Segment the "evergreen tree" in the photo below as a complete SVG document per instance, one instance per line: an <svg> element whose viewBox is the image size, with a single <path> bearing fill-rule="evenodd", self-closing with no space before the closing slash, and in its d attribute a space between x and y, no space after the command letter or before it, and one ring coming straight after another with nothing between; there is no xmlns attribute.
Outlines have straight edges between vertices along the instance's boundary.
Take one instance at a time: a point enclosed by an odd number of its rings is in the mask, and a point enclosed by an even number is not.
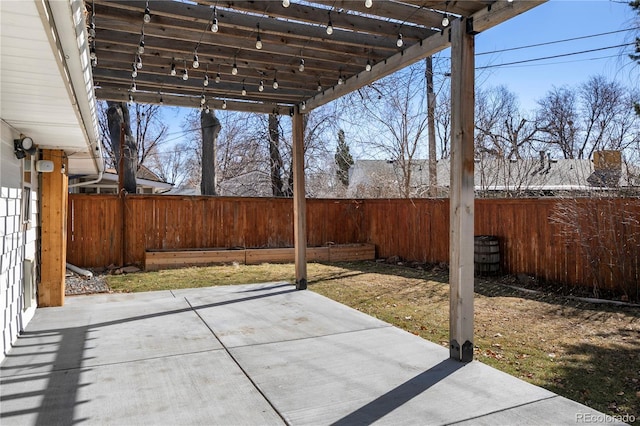
<svg viewBox="0 0 640 426"><path fill-rule="evenodd" d="M345 133L341 128L338 133L338 143L336 148L335 161L337 166L336 175L340 181L345 187L349 185L349 167L355 163L350 153L349 147L345 140Z"/></svg>

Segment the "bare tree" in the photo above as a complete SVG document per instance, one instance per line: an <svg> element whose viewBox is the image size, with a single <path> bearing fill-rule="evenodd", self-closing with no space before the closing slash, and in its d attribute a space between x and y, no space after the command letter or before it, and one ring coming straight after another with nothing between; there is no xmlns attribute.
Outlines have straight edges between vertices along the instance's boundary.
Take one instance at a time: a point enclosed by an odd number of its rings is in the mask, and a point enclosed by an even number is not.
<svg viewBox="0 0 640 426"><path fill-rule="evenodd" d="M426 97L425 71L421 62L385 78L374 84L365 87L350 97L354 108L350 112L363 122L367 122L367 126L363 126L359 137L361 145L366 146L373 156L385 157L396 165L398 173L397 189L402 198L411 196L413 164L420 156L426 154L427 144L425 139L428 127L428 119Z"/></svg>
<svg viewBox="0 0 640 426"><path fill-rule="evenodd" d="M537 120L542 136L541 141L545 143L550 147L557 147L565 158L575 158L577 141L576 141L578 130L578 109L576 95L572 90L566 87L559 88L555 87L542 98L538 102L539 108L537 112Z"/></svg>
<svg viewBox="0 0 640 426"><path fill-rule="evenodd" d="M122 165L122 181L124 190L129 193L135 194L137 187L136 177L137 165L136 145L131 132L130 120L128 104L119 102L108 102L107 119L107 127L109 131L111 150L114 156L112 160L113 164ZM124 139L121 151L121 143L120 143L122 136Z"/></svg>
<svg viewBox="0 0 640 426"><path fill-rule="evenodd" d="M276 197L280 197L285 196L282 177L283 165L282 157L280 153L280 139L279 116L276 114L270 114L268 118L269 151L272 195Z"/></svg>

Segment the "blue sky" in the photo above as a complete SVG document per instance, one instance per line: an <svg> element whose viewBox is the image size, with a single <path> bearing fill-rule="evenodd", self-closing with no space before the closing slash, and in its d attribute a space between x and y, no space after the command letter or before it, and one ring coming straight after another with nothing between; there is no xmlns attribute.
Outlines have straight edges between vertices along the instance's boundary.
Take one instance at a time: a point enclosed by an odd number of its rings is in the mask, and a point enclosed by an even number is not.
<svg viewBox="0 0 640 426"><path fill-rule="evenodd" d="M578 0L552 0L477 36L476 41L476 67L493 65L601 48L632 42L634 31L626 31L608 35L486 55L478 54L517 47L634 28L639 21L634 22L635 14L628 4L603 0L582 1ZM535 107L535 102L554 86L574 86L586 81L591 75L602 74L627 86L637 85L640 66L633 66L627 54L633 50L632 46L558 58L476 71L477 84L481 86L494 86L503 84L518 95L522 107L526 109Z"/></svg>
<svg viewBox="0 0 640 426"><path fill-rule="evenodd" d="M476 36L476 66L481 67L614 46L634 41L635 31L625 31L607 35L551 44L543 46L489 54L481 54L518 47L629 29L639 24L637 16L627 3L604 0L552 0L500 25ZM640 65L634 65L627 55L632 51L632 46L627 46L560 58L476 71L476 84L480 87L504 85L517 95L523 110L535 109L537 99L541 98L554 86L575 86L586 81L593 75L601 74L628 87L637 87L640 74ZM165 116L170 124L171 139L178 143L183 118L190 110L183 108L166 108ZM449 68L449 50L440 53L435 63L436 69Z"/></svg>

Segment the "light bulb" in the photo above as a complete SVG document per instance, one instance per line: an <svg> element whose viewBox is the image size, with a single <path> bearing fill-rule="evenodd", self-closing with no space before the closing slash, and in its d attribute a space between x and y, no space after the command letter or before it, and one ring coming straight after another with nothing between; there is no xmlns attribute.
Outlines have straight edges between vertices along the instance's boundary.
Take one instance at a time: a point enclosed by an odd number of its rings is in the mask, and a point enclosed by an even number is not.
<svg viewBox="0 0 640 426"><path fill-rule="evenodd" d="M210 112L210 109L208 105L205 107L205 112L208 113Z"/></svg>
<svg viewBox="0 0 640 426"><path fill-rule="evenodd" d="M134 101L133 95L131 94L129 94L129 103L133 103Z"/></svg>
<svg viewBox="0 0 640 426"><path fill-rule="evenodd" d="M137 49L137 53L141 55L144 53L145 47L144 49L145 44L144 40L141 40Z"/></svg>
<svg viewBox="0 0 640 426"><path fill-rule="evenodd" d="M205 87L209 85L209 80L208 75L205 74L203 82L203 84Z"/></svg>
<svg viewBox="0 0 640 426"><path fill-rule="evenodd" d="M301 110L306 110L306 103L304 100L301 105Z"/></svg>
<svg viewBox="0 0 640 426"><path fill-rule="evenodd" d="M136 66L138 69L142 69L143 66L141 57L138 54L136 61Z"/></svg>
<svg viewBox="0 0 640 426"><path fill-rule="evenodd" d="M233 74L231 75L235 75L234 76L238 74L238 69L236 63L234 62L231 73Z"/></svg>
<svg viewBox="0 0 640 426"><path fill-rule="evenodd" d="M143 19L145 23L150 23L151 19L150 11L148 7L146 7L145 10Z"/></svg>
<svg viewBox="0 0 640 426"><path fill-rule="evenodd" d="M95 60L97 56L96 53L95 47L92 46L90 49L90 59Z"/></svg>
<svg viewBox="0 0 640 426"><path fill-rule="evenodd" d="M201 97L200 101L201 105L204 105L206 103L206 99L204 93Z"/></svg>
<svg viewBox="0 0 640 426"><path fill-rule="evenodd" d="M259 92L263 92L264 90L264 84L263 80L260 80L260 83L258 88Z"/></svg>
<svg viewBox="0 0 640 426"><path fill-rule="evenodd" d="M137 88L135 82L133 82L131 88L131 92L134 93L136 92Z"/></svg>
<svg viewBox="0 0 640 426"><path fill-rule="evenodd" d="M340 85L344 84L344 81L342 76L339 76L337 84Z"/></svg>
<svg viewBox="0 0 640 426"><path fill-rule="evenodd" d="M215 81L216 83L220 83L221 80L221 76L219 72L216 74Z"/></svg>
<svg viewBox="0 0 640 426"><path fill-rule="evenodd" d="M329 35L333 34L333 28L331 20L329 20L326 29L326 33Z"/></svg>
<svg viewBox="0 0 640 426"><path fill-rule="evenodd" d="M182 78L185 82L186 81L188 80L188 72L185 68L185 70L183 70L182 74Z"/></svg>
<svg viewBox="0 0 640 426"><path fill-rule="evenodd" d="M257 38L255 46L258 50L262 49L263 46L260 35L258 35Z"/></svg>
<svg viewBox="0 0 640 426"><path fill-rule="evenodd" d="M194 57L192 66L193 66L194 70L195 69L199 68L199 63L197 54L194 53Z"/></svg>
<svg viewBox="0 0 640 426"><path fill-rule="evenodd" d="M132 78L136 78L138 74L137 69L135 64L132 64L132 74L131 72Z"/></svg>
<svg viewBox="0 0 640 426"><path fill-rule="evenodd" d="M217 33L219 31L218 20L217 18L214 18L212 23L211 30L212 32Z"/></svg>
<svg viewBox="0 0 640 426"><path fill-rule="evenodd" d="M322 91L322 86L320 81L319 80L317 87L317 91L320 92Z"/></svg>
<svg viewBox="0 0 640 426"><path fill-rule="evenodd" d="M247 92L245 87L243 85L241 93L243 96L246 96Z"/></svg>
<svg viewBox="0 0 640 426"><path fill-rule="evenodd" d="M163 99L164 98L160 97L159 102L162 106L164 102L163 103Z"/></svg>
<svg viewBox="0 0 640 426"><path fill-rule="evenodd" d="M371 71L372 67L371 61L369 60L368 59L365 67L366 72L367 71Z"/></svg>
<svg viewBox="0 0 640 426"><path fill-rule="evenodd" d="M450 21L448 15L445 14L442 20L442 25L443 27L447 27L449 25Z"/></svg>
<svg viewBox="0 0 640 426"><path fill-rule="evenodd" d="M279 85L277 79L274 78L273 85L273 89L278 89Z"/></svg>
<svg viewBox="0 0 640 426"><path fill-rule="evenodd" d="M364 4L366 8L371 8L373 4L373 1L371 0L365 0Z"/></svg>
<svg viewBox="0 0 640 426"><path fill-rule="evenodd" d="M222 107L222 109L227 109L227 105L226 100L223 100Z"/></svg>
<svg viewBox="0 0 640 426"><path fill-rule="evenodd" d="M96 57L92 59L91 58L91 63L92 67L96 67L98 63L97 57Z"/></svg>
<svg viewBox="0 0 640 426"><path fill-rule="evenodd" d="M398 36L396 44L399 48L403 46L403 39L402 34L399 33Z"/></svg>
<svg viewBox="0 0 640 426"><path fill-rule="evenodd" d="M303 72L305 68L305 64L304 59L300 59L300 61L299 68L298 68L300 72Z"/></svg>
<svg viewBox="0 0 640 426"><path fill-rule="evenodd" d="M290 0L283 0L282 2L282 6L286 8L290 6Z"/></svg>
<svg viewBox="0 0 640 426"><path fill-rule="evenodd" d="M176 74L176 67L174 63L171 64L170 74L171 76L175 76Z"/></svg>

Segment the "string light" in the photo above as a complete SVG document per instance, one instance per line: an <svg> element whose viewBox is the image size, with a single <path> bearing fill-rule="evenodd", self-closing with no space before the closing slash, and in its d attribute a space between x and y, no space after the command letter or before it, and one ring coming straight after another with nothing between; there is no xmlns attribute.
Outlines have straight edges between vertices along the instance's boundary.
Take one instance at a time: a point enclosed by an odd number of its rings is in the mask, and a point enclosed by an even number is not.
<svg viewBox="0 0 640 426"><path fill-rule="evenodd" d="M206 103L206 98L204 94L201 95L200 104L203 105Z"/></svg>
<svg viewBox="0 0 640 426"><path fill-rule="evenodd" d="M150 11L148 4L148 0L147 3L144 13L143 19L144 23L148 24L151 20L151 16Z"/></svg>
<svg viewBox="0 0 640 426"><path fill-rule="evenodd" d="M260 80L259 86L258 88L259 92L263 92L264 90L264 81L262 80Z"/></svg>
<svg viewBox="0 0 640 426"><path fill-rule="evenodd" d="M137 89L135 81L133 81L131 87L131 89L130 89L132 93L134 93L138 90Z"/></svg>
<svg viewBox="0 0 640 426"><path fill-rule="evenodd" d="M226 110L227 108L227 104L226 100L223 100L222 106L223 107L221 108Z"/></svg>
<svg viewBox="0 0 640 426"><path fill-rule="evenodd" d="M368 59L365 67L365 70L370 72L372 68L372 64L370 60L371 59Z"/></svg>
<svg viewBox="0 0 640 426"><path fill-rule="evenodd" d="M273 86L272 84L273 88L274 89L278 89L279 85L277 79L277 70L274 75Z"/></svg>
<svg viewBox="0 0 640 426"><path fill-rule="evenodd" d="M401 33L399 33L398 36L396 43L397 47L402 47L404 43L403 41L403 37Z"/></svg>
<svg viewBox="0 0 640 426"><path fill-rule="evenodd" d="M163 103L163 98L164 97L160 96L159 102L162 106L164 102Z"/></svg>
<svg viewBox="0 0 640 426"><path fill-rule="evenodd" d="M199 68L199 62L198 58L197 51L194 51L194 55L192 67L193 66L194 70L195 69Z"/></svg>
<svg viewBox="0 0 640 426"><path fill-rule="evenodd" d="M138 69L142 69L143 65L142 60L140 55L137 55L136 60L136 66Z"/></svg>
<svg viewBox="0 0 640 426"><path fill-rule="evenodd" d="M172 62L171 64L170 75L172 76L176 76L176 67L175 63Z"/></svg>
<svg viewBox="0 0 640 426"><path fill-rule="evenodd" d="M234 57L234 61L231 72L234 76L238 74L238 70L236 62L236 60Z"/></svg>
<svg viewBox="0 0 640 426"><path fill-rule="evenodd" d="M144 32L143 34L142 32L141 37L137 50L137 52L140 56L141 55L144 53L145 47L144 36Z"/></svg>
<svg viewBox="0 0 640 426"><path fill-rule="evenodd" d="M282 6L286 8L288 8L290 5L290 0L283 0L282 2Z"/></svg>
<svg viewBox="0 0 640 426"><path fill-rule="evenodd" d="M300 72L303 72L305 68L305 62L303 58L301 58L300 61L299 66L298 68Z"/></svg>
<svg viewBox="0 0 640 426"><path fill-rule="evenodd" d="M129 97L129 102L131 105L134 101L133 95L130 92Z"/></svg>
<svg viewBox="0 0 640 426"><path fill-rule="evenodd" d="M241 92L242 96L246 96L247 92L245 86L245 80L243 80L243 83Z"/></svg>
<svg viewBox="0 0 640 426"><path fill-rule="evenodd" d="M344 80L342 75L340 72L339 77L337 83L339 85L340 85L344 84Z"/></svg>
<svg viewBox="0 0 640 426"><path fill-rule="evenodd" d="M209 78L207 74L205 74L203 81L203 86L205 86L205 87L209 85Z"/></svg>
<svg viewBox="0 0 640 426"><path fill-rule="evenodd" d="M216 33L220 30L219 29L217 14L217 10L214 6L214 17L212 21L211 30L212 32Z"/></svg>
<svg viewBox="0 0 640 426"><path fill-rule="evenodd" d="M441 22L443 27L447 27L450 23L450 18L449 20L448 14L445 13L443 17L442 22Z"/></svg>
<svg viewBox="0 0 640 426"><path fill-rule="evenodd" d="M329 18L328 23L326 29L326 33L329 35L333 34L333 27L331 19L330 12L328 12Z"/></svg>
<svg viewBox="0 0 640 426"><path fill-rule="evenodd" d="M206 114L210 113L210 109L208 105L205 107L205 113L208 113Z"/></svg>
<svg viewBox="0 0 640 426"><path fill-rule="evenodd" d="M306 103L304 100L301 105L301 110L304 110L302 111L306 110Z"/></svg>
<svg viewBox="0 0 640 426"><path fill-rule="evenodd" d="M319 92L323 91L322 90L322 86L320 81L318 81L317 90Z"/></svg>
<svg viewBox="0 0 640 426"><path fill-rule="evenodd" d="M91 60L95 60L97 57L95 46L96 45L92 43L92 44L90 48L90 58Z"/></svg>
<svg viewBox="0 0 640 426"><path fill-rule="evenodd" d="M257 35L255 47L259 50L262 49L263 45L261 39L260 32L260 28L259 23L256 24L257 28Z"/></svg>
<svg viewBox="0 0 640 426"><path fill-rule="evenodd" d="M132 64L132 74L131 72L132 78L136 78L138 74L136 65L134 64Z"/></svg>
<svg viewBox="0 0 640 426"><path fill-rule="evenodd" d="M184 69L182 72L182 79L185 81L187 81L189 77L188 76L188 72L186 64L186 62L185 60Z"/></svg>
<svg viewBox="0 0 640 426"><path fill-rule="evenodd" d="M371 8L373 4L373 1L371 0L365 0L364 4L366 8Z"/></svg>
<svg viewBox="0 0 640 426"><path fill-rule="evenodd" d="M95 38L96 36L96 31L94 14L92 12L89 29L88 33L90 38Z"/></svg>
<svg viewBox="0 0 640 426"><path fill-rule="evenodd" d="M215 81L216 83L220 83L221 81L221 76L219 72L216 73Z"/></svg>

